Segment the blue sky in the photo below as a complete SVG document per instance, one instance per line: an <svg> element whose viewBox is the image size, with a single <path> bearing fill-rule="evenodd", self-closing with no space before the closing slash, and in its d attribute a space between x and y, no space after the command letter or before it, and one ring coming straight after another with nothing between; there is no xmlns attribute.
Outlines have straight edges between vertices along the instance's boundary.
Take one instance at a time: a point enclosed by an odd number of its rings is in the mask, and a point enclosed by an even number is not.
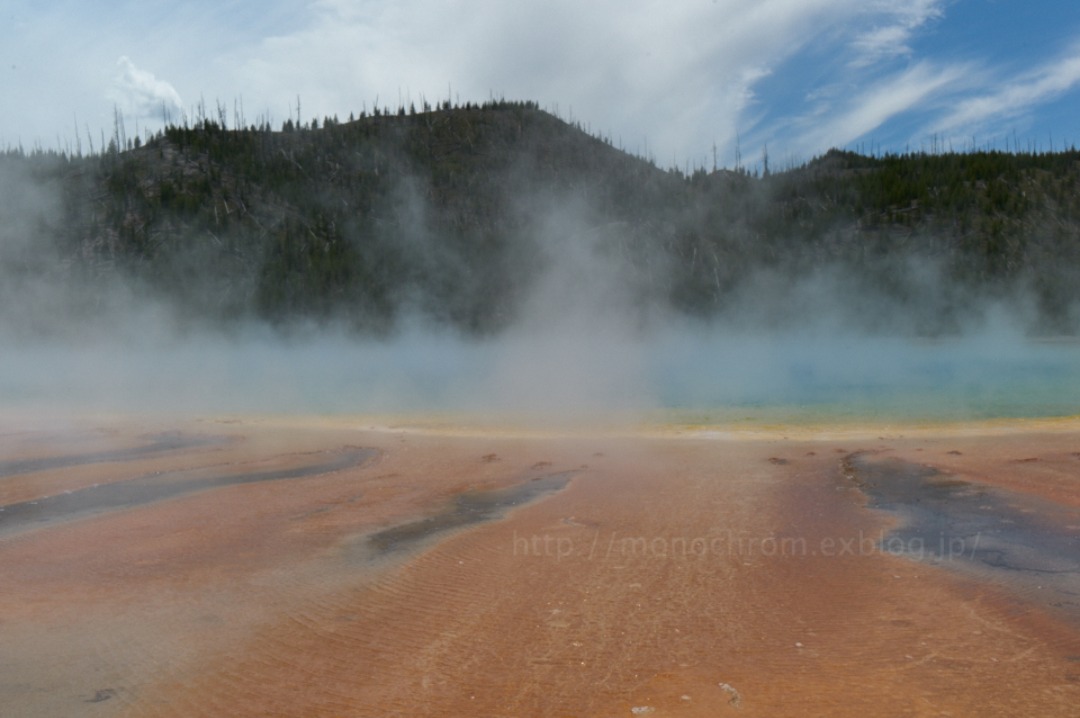
<svg viewBox="0 0 1080 718"><path fill-rule="evenodd" d="M299 96L302 117L347 116L366 107L446 98L481 101L491 96L534 100L638 153L648 152L660 165L711 165L714 144L721 164L732 166L737 146L747 166L759 161L766 146L774 166L804 161L835 146L878 151L943 148L1080 145L1080 4L1073 0L802 0L515 0L315 0L307 2L227 0L108 2L6 0L0 15L0 146L74 147L76 135L84 148L112 132L114 106L123 113L128 136L158 129L164 106L174 118L221 102L231 121L241 103L248 123L267 116L276 126L293 113Z"/></svg>

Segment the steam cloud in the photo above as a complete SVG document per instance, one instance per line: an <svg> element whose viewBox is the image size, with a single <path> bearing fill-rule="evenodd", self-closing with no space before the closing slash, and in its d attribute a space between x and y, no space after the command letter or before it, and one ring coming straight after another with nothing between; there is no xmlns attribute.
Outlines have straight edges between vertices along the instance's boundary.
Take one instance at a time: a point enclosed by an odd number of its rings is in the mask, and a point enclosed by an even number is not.
<svg viewBox="0 0 1080 718"><path fill-rule="evenodd" d="M466 337L419 314L401 323L390 337L364 339L331 326L285 335L257 322L228 330L193 324L137 288L121 284L88 286L65 274L60 256L40 239L61 210L54 190L7 168L0 181L0 267L0 401L9 408L44 406L72 409L183 412L493 412L558 421L668 409L703 417L744 416L772 407L794 406L952 416L1074 413L1080 399L1080 353L1073 342L1038 342L1026 338L1023 302L970 306L956 317L963 331L947 339L917 339L921 313L958 305L930 263L910 262L896 267L919 297L901 302L829 267L810 271L795 284L764 273L748 279L726 312L705 322L672 312L659 296L665 281L664 254L633 258L622 227L597 224L587 205L558 198L534 199L536 256L518 271L530 289L508 328L494 337ZM886 334L876 328L875 317L902 331Z"/></svg>
<svg viewBox="0 0 1080 718"><path fill-rule="evenodd" d="M126 56L121 56L117 62L117 72L110 94L110 99L135 117L161 119L163 107L171 116L178 117L183 113L183 105L180 95L171 84L159 79L152 73L139 68Z"/></svg>

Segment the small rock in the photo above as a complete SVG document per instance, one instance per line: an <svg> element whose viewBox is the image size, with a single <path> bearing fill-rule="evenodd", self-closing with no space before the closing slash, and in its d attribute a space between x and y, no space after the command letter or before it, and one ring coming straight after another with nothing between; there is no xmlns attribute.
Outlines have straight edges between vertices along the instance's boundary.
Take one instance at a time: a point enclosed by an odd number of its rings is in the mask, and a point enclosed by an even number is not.
<svg viewBox="0 0 1080 718"><path fill-rule="evenodd" d="M117 694L116 690L111 688L98 689L92 698L86 700L87 703L98 703L106 701L116 696Z"/></svg>
<svg viewBox="0 0 1080 718"><path fill-rule="evenodd" d="M631 708L632 714L637 715L643 715L651 713L655 711L655 708L651 706L636 706Z"/></svg>
<svg viewBox="0 0 1080 718"><path fill-rule="evenodd" d="M719 688L730 695L729 704L737 708L741 705L741 695L737 689L727 683L722 682L718 684Z"/></svg>

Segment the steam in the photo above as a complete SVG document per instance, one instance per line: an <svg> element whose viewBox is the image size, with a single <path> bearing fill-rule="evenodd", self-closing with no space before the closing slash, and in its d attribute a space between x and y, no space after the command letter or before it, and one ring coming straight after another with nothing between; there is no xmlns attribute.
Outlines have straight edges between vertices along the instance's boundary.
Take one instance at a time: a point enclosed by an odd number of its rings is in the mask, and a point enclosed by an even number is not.
<svg viewBox="0 0 1080 718"><path fill-rule="evenodd" d="M656 410L687 412L704 419L751 415L773 407L799 407L803 411L944 417L1074 414L1080 406L1080 348L1073 342L1029 339L1030 317L1022 297L991 299L958 295L932 262L910 258L887 268L899 288L891 291L835 266L810 269L797 278L767 270L742 279L741 289L717 316L703 321L674 312L665 300L671 282L665 253L642 241L640 231L607 222L584 202L564 197L520 198L530 206L528 259L509 269L524 290L503 331L479 338L458 333L430 313L413 312L387 336L360 338L342 326L311 327L285 334L257 321L225 327L194 323L141 288L123 283L84 282L56 248L41 244L63 211L54 188L0 164L0 300L0 402L10 409L43 406L61 409L201 413L286 412L322 413L473 412L557 422L652 415ZM924 330L944 324L954 330L937 337ZM439 242L427 227L423 242Z"/></svg>
<svg viewBox="0 0 1080 718"><path fill-rule="evenodd" d="M649 288L626 254L625 240L618 225L598 225L580 201L552 201L542 213L535 233L540 248L538 273L514 323L494 345L496 362L490 389L496 404L512 410L523 409L548 415L585 414L602 410L641 409L652 402L647 363L651 303L641 307L639 297L648 296Z"/></svg>

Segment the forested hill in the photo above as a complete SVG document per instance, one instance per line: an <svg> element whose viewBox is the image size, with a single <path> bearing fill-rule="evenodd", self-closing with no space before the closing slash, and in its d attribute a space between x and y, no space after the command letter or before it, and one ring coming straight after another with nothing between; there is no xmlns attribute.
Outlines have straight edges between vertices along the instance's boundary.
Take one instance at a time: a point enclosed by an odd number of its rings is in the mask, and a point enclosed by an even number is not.
<svg viewBox="0 0 1080 718"><path fill-rule="evenodd" d="M801 167L775 172L663 170L527 103L499 103L376 114L352 120L234 130L210 120L167 129L145 143L114 141L104 154L87 157L15 151L0 155L0 181L21 188L0 204L6 243L21 248L0 256L7 277L63 270L62 281L89 288L122 282L173 307L186 318L224 323L259 318L285 327L297 321L334 322L361 332L387 332L402 316L418 316L472 333L495 333L514 320L539 278L570 255L592 258L578 268L618 267L619 300L708 319L753 306L755 321L778 321L814 309L816 281L828 276L829 295L873 299L844 302L845 322L931 334L952 331L989 300L1024 305L1033 332L1076 333L1080 323L1080 151L1019 154L985 152L869 157L833 150ZM30 186L49 201L21 201Z"/></svg>

